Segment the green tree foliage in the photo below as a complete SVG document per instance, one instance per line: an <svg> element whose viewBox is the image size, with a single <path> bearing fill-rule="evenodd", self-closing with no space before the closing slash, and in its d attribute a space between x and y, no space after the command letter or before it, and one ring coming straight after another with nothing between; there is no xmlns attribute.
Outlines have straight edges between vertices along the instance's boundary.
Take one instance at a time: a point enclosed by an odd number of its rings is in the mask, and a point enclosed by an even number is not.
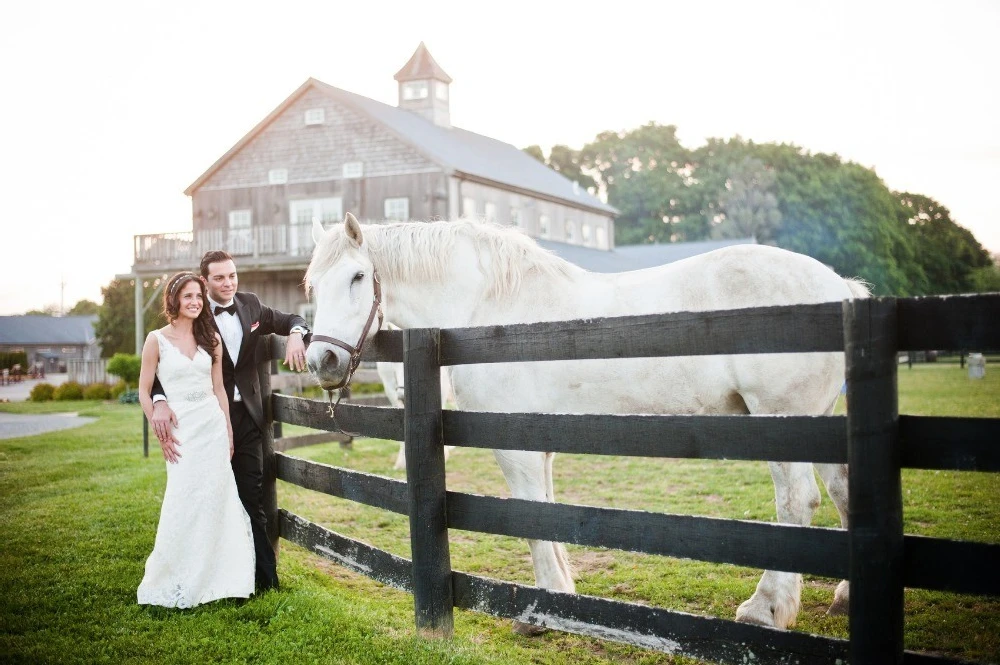
<svg viewBox="0 0 1000 665"><path fill-rule="evenodd" d="M129 386L137 386L139 376L141 367L141 357L135 354L117 353L107 362L106 373L119 377L122 380Z"/></svg>
<svg viewBox="0 0 1000 665"><path fill-rule="evenodd" d="M772 191L776 178L774 171L766 167L761 160L753 157L745 157L742 161L731 166L722 199L719 203L722 213L712 230L713 237L724 238L745 238L752 237L761 243L768 244L772 242L781 220L781 216L776 197Z"/></svg>
<svg viewBox="0 0 1000 665"><path fill-rule="evenodd" d="M135 326L134 283L128 280L116 280L111 281L107 286L102 288L103 301L98 312L98 319L95 323L95 333L100 342L103 357L110 357L117 353L141 352L141 349L135 349ZM166 322L163 316L159 302L153 302L144 314L144 335L152 330L163 326ZM144 290L147 298L154 288L159 285L159 280L149 282Z"/></svg>
<svg viewBox="0 0 1000 665"><path fill-rule="evenodd" d="M85 315L93 315L98 314L100 305L88 299L84 299L77 302L66 314L70 316Z"/></svg>
<svg viewBox="0 0 1000 665"><path fill-rule="evenodd" d="M33 309L25 312L25 316L56 316L59 312L59 307L54 304L49 304L40 309Z"/></svg>
<svg viewBox="0 0 1000 665"><path fill-rule="evenodd" d="M533 157L540 162L544 164L546 163L545 155L542 149L539 145L532 145L523 149L523 151Z"/></svg>
<svg viewBox="0 0 1000 665"><path fill-rule="evenodd" d="M934 199L922 195L906 192L897 194L898 205L897 212L901 224L906 225L914 242L916 257L923 279L921 292L929 294L959 293L986 290L996 269L989 254L968 230L956 224L950 217L950 211Z"/></svg>
<svg viewBox="0 0 1000 665"><path fill-rule="evenodd" d="M603 132L580 151L580 166L594 175L595 181L607 195L608 203L618 208L621 213L616 224L616 243L669 242L695 239L704 233L704 220L694 220L696 228L691 228L689 196L691 169L691 154L678 141L675 126L651 123L629 132Z"/></svg>

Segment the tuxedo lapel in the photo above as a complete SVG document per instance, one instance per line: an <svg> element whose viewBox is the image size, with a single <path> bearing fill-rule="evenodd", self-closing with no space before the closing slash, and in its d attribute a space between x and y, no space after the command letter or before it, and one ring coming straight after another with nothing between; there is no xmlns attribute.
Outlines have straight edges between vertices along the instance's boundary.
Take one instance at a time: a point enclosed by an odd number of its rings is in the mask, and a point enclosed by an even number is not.
<svg viewBox="0 0 1000 665"><path fill-rule="evenodd" d="M238 318L241 326L243 336L238 358L234 360L234 366L239 365L240 362L248 352L248 350L252 345L249 340L250 334L251 319L254 315L244 303L238 298L234 296L234 301L236 305Z"/></svg>
<svg viewBox="0 0 1000 665"><path fill-rule="evenodd" d="M227 362L235 368L235 363L229 353L228 348L222 338L222 334L219 328L214 315L211 318L214 331L219 335L223 353L223 362Z"/></svg>

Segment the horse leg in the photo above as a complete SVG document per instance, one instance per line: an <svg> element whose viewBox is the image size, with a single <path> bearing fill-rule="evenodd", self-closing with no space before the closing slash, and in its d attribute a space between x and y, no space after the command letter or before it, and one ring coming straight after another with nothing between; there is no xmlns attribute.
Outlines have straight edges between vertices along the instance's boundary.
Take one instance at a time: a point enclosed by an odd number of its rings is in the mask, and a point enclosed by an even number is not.
<svg viewBox="0 0 1000 665"><path fill-rule="evenodd" d="M848 529L848 465L836 464L814 464L816 469L826 486L827 492L837 509L840 516L842 528ZM849 609L849 584L847 580L841 580L836 588L833 601L827 613L831 615L838 615L847 614Z"/></svg>
<svg viewBox="0 0 1000 665"><path fill-rule="evenodd" d="M800 606L802 579L800 574L769 570L764 572L753 595L737 609L736 621L774 627L782 629L794 626ZM777 514L779 522L800 525L808 525L821 499L811 463L780 463L770 462L769 466L774 484Z"/></svg>
<svg viewBox="0 0 1000 665"><path fill-rule="evenodd" d="M553 501L551 476L552 453L521 451L494 450L494 453L513 497L533 501ZM575 594L575 584L570 573L564 546L560 543L530 539L528 543L537 587ZM532 635L544 632L543 628L515 621L514 630L520 634Z"/></svg>

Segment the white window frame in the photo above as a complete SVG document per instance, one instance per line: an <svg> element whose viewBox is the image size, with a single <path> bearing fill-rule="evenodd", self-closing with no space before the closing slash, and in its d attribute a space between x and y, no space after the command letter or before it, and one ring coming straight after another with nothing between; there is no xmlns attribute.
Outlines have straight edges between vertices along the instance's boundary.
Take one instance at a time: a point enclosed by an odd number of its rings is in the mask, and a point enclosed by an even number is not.
<svg viewBox="0 0 1000 665"><path fill-rule="evenodd" d="M393 197L384 199L384 217L386 220L401 221L409 221L409 201L408 197Z"/></svg>
<svg viewBox="0 0 1000 665"><path fill-rule="evenodd" d="M590 224L584 223L581 226L581 234L582 244L588 247L593 244L591 229Z"/></svg>
<svg viewBox="0 0 1000 665"><path fill-rule="evenodd" d="M364 169L362 161L354 161L352 162L344 162L342 169L342 177L346 179L354 179L363 177Z"/></svg>
<svg viewBox="0 0 1000 665"><path fill-rule="evenodd" d="M564 224L564 230L566 242L572 244L577 244L576 229L576 225L575 221L571 219L567 219Z"/></svg>
<svg viewBox="0 0 1000 665"><path fill-rule="evenodd" d="M312 238L312 222L315 217L326 229L343 219L343 203L341 197L325 197L313 199L301 199L289 201L289 240L288 244L289 252L292 256L310 254L314 246Z"/></svg>
<svg viewBox="0 0 1000 665"><path fill-rule="evenodd" d="M253 221L252 209L246 208L228 211L228 252L235 255L253 254Z"/></svg>
<svg viewBox="0 0 1000 665"><path fill-rule="evenodd" d="M288 181L288 168L278 168L269 170L268 175L268 180L269 184L274 185L286 184Z"/></svg>
<svg viewBox="0 0 1000 665"><path fill-rule="evenodd" d="M306 320L307 327L312 331L315 315L315 304L310 302L299 304L298 313L302 318Z"/></svg>
<svg viewBox="0 0 1000 665"><path fill-rule="evenodd" d="M493 223L497 222L497 205L493 202L486 202L484 205L484 218L486 222Z"/></svg>
<svg viewBox="0 0 1000 665"><path fill-rule="evenodd" d="M462 217L472 219L477 217L476 209L476 200L472 197L464 197L462 200Z"/></svg>
<svg viewBox="0 0 1000 665"><path fill-rule="evenodd" d="M510 222L511 226L516 227L521 227L521 220L520 209L516 207L512 207L510 210Z"/></svg>
<svg viewBox="0 0 1000 665"><path fill-rule="evenodd" d="M403 83L403 88L402 93L405 101L426 99L429 96L428 81L421 80L419 81L410 81Z"/></svg>
<svg viewBox="0 0 1000 665"><path fill-rule="evenodd" d="M321 107L319 108L315 108L307 109L304 114L304 124L307 126L316 126L325 124L325 109Z"/></svg>
<svg viewBox="0 0 1000 665"><path fill-rule="evenodd" d="M539 237L546 239L550 238L550 218L545 214L539 216Z"/></svg>
<svg viewBox="0 0 1000 665"><path fill-rule="evenodd" d="M435 96L437 100L444 101L448 101L449 91L448 84L442 81L435 81L434 84L435 92Z"/></svg>
<svg viewBox="0 0 1000 665"><path fill-rule="evenodd" d="M600 249L608 249L608 238L607 229L603 226L597 226L596 231L596 246Z"/></svg>

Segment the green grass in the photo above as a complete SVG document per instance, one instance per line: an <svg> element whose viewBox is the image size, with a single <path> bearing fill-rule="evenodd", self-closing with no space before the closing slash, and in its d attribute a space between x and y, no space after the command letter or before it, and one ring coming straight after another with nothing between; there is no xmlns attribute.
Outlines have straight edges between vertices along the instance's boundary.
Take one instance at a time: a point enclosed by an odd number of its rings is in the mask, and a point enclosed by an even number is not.
<svg viewBox="0 0 1000 665"><path fill-rule="evenodd" d="M553 631L533 640L512 635L507 621L456 609L453 641L424 641L414 636L412 596L350 572L284 541L279 564L283 589L243 603L223 601L183 612L136 606L135 591L152 544L165 479L162 460L141 458L140 414L136 407L91 402L69 408L101 419L84 428L0 442L0 651L13 662L114 662L547 663L689 663L694 661ZM774 521L773 490L765 464L755 463L559 455L556 462L556 497L563 502ZM726 618L753 592L760 570L573 546L569 548L579 592ZM1000 474L906 470L902 476L906 533L1000 543ZM1000 600L907 589L905 647L987 662L1000 662ZM986 379L972 382L958 366L928 364L899 369L900 413L1000 418L1000 372L988 365ZM311 520L409 558L408 518L279 483L279 505ZM526 545L518 539L452 530L450 536L453 569L532 585L531 564ZM398 442L364 439L345 449L334 443L293 450L295 456L402 479L406 472L391 469ZM449 489L505 496L509 494L490 452L458 448L448 462ZM836 580L807 576L797 630L847 637L847 618L825 616ZM66 410L66 404L4 404L2 410L36 413ZM835 527L840 521L826 496L813 523ZM285 436L306 431L286 424Z"/></svg>

